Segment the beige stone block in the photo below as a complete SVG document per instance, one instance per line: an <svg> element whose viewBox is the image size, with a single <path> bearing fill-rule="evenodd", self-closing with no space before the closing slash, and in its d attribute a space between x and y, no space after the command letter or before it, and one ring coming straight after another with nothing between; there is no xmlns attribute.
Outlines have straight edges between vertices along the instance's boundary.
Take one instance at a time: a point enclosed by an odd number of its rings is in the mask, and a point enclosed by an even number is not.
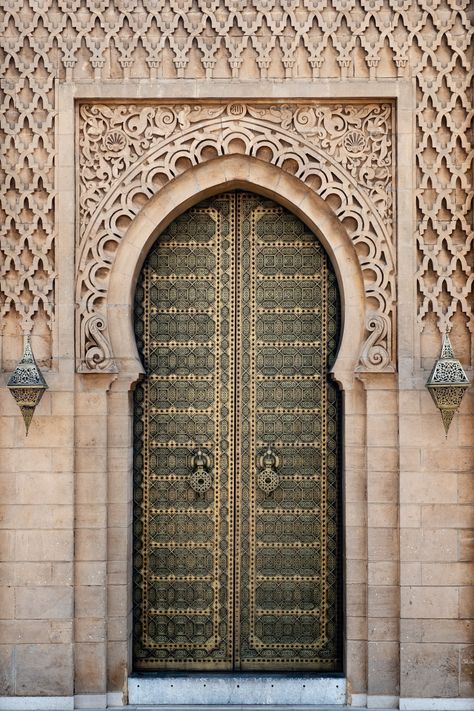
<svg viewBox="0 0 474 711"><path fill-rule="evenodd" d="M50 643L54 644L61 643L67 643L72 641L72 624L70 620L4 620L0 621L0 638L4 644L17 644Z"/></svg>
<svg viewBox="0 0 474 711"><path fill-rule="evenodd" d="M33 466L35 472L50 472L52 461L52 450L47 448L36 448L28 446L28 448L24 448L7 450L2 450L2 457L0 458L4 466L1 466L0 470L8 472L29 472ZM8 462L8 468L4 467Z"/></svg>
<svg viewBox="0 0 474 711"><path fill-rule="evenodd" d="M108 562L107 569L107 578L108 584L115 585L121 585L126 584L130 579L131 574L130 572L128 560L114 560Z"/></svg>
<svg viewBox="0 0 474 711"><path fill-rule="evenodd" d="M365 428L364 423L359 415L347 415L345 419L345 445L348 447L359 447L365 440Z"/></svg>
<svg viewBox="0 0 474 711"><path fill-rule="evenodd" d="M2 509L6 509L7 505L17 504L16 478L15 474L10 472L7 474L0 474L0 500L2 503ZM0 525L2 520L0 513Z"/></svg>
<svg viewBox="0 0 474 711"><path fill-rule="evenodd" d="M75 408L75 414L78 416L83 416L87 418L93 413L93 419L99 415L105 416L107 408L107 402L105 392L87 391L76 391Z"/></svg>
<svg viewBox="0 0 474 711"><path fill-rule="evenodd" d="M37 447L45 446L46 442L48 447L54 448L59 447L67 447L74 439L73 424L74 422L73 418L68 418L60 416L41 416L35 413L28 435L28 446Z"/></svg>
<svg viewBox="0 0 474 711"><path fill-rule="evenodd" d="M131 503L119 504L109 504L108 509L108 525L111 527L127 527L131 525L133 512L132 511L132 504Z"/></svg>
<svg viewBox="0 0 474 711"><path fill-rule="evenodd" d="M421 568L422 564L419 562L401 562L400 567L400 584L404 586L411 585L422 585L422 575Z"/></svg>
<svg viewBox="0 0 474 711"><path fill-rule="evenodd" d="M466 405L461 404L461 411L458 417L458 443L460 447L472 447L474 440L474 418L468 412Z"/></svg>
<svg viewBox="0 0 474 711"><path fill-rule="evenodd" d="M106 622L104 618L98 618L94 619L86 618L80 618L75 620L74 628L75 632L75 642L85 642L89 643L94 642L104 642L106 639Z"/></svg>
<svg viewBox="0 0 474 711"><path fill-rule="evenodd" d="M368 642L362 641L348 640L346 646L347 678L350 690L354 694L367 692L367 656Z"/></svg>
<svg viewBox="0 0 474 711"><path fill-rule="evenodd" d="M131 528L130 526L126 528L108 528L108 543L107 547L109 560L127 560L129 554L131 543Z"/></svg>
<svg viewBox="0 0 474 711"><path fill-rule="evenodd" d="M124 471L116 472L115 470L113 476L109 476L108 483L108 499L109 503L123 503L132 501L132 478L131 471Z"/></svg>
<svg viewBox="0 0 474 711"><path fill-rule="evenodd" d="M407 472L405 471L400 473L400 503L414 504L445 503L456 503L457 499L457 484L456 477L448 477L444 474L429 472Z"/></svg>
<svg viewBox="0 0 474 711"><path fill-rule="evenodd" d="M378 447L392 447L398 443L398 418L392 415L383 415L385 414L374 415L370 414L367 418L367 440L368 446L374 445Z"/></svg>
<svg viewBox="0 0 474 711"><path fill-rule="evenodd" d="M466 472L472 475L472 470L474 459L474 453L473 448L465 447L466 448L456 447L430 447L421 450L421 461L423 470L429 472Z"/></svg>
<svg viewBox="0 0 474 711"><path fill-rule="evenodd" d="M14 618L15 602L15 591L13 587L9 586L2 585L0 588L0 619L10 619Z"/></svg>
<svg viewBox="0 0 474 711"><path fill-rule="evenodd" d="M77 529L75 533L75 559L78 561L106 561L106 539L102 529L94 529L86 528L84 529Z"/></svg>
<svg viewBox="0 0 474 711"><path fill-rule="evenodd" d="M94 504L77 504L75 508L75 520L77 528L95 528L104 530L107 525L107 509L105 504Z"/></svg>
<svg viewBox="0 0 474 711"><path fill-rule="evenodd" d="M461 587L459 590L459 616L461 619L466 618L470 619L474 618L474 591L472 586L468 587Z"/></svg>
<svg viewBox="0 0 474 711"><path fill-rule="evenodd" d="M76 447L76 455L75 468L78 473L82 474L89 473L97 475L99 473L101 474L107 471L107 453L105 448L101 447ZM100 481L98 483L100 486Z"/></svg>
<svg viewBox="0 0 474 711"><path fill-rule="evenodd" d="M463 472L457 475L458 489L458 502L461 504L474 504L474 476L471 471L470 473ZM473 453L471 462L474 461L474 455Z"/></svg>
<svg viewBox="0 0 474 711"><path fill-rule="evenodd" d="M398 560L399 554L399 539L397 530L390 528L371 528L368 532L368 557L369 561L391 561Z"/></svg>
<svg viewBox="0 0 474 711"><path fill-rule="evenodd" d="M83 561L85 562L77 561L75 567L75 584L81 586L95 586L104 585L106 577L106 563L101 561Z"/></svg>
<svg viewBox="0 0 474 711"><path fill-rule="evenodd" d="M346 559L345 573L346 583L363 583L367 584L367 559L361 559L359 560L355 559Z"/></svg>
<svg viewBox="0 0 474 711"><path fill-rule="evenodd" d="M52 392L51 411L53 416L59 415L64 417L67 416L73 417L75 413L74 394L73 392Z"/></svg>
<svg viewBox="0 0 474 711"><path fill-rule="evenodd" d="M430 406L431 410L431 414L427 413L420 416L414 415L404 415L400 420L400 442L414 447L427 448L431 447L434 441L440 441L444 434L442 422L439 414L431 402Z"/></svg>
<svg viewBox="0 0 474 711"><path fill-rule="evenodd" d="M368 637L370 641L394 641L398 642L399 638L399 619L391 617L389 618L384 618L370 617L368 624Z"/></svg>
<svg viewBox="0 0 474 711"><path fill-rule="evenodd" d="M112 447L123 447L123 443L131 441L132 431L132 422L130 417L126 416L111 416L109 419L109 445Z"/></svg>
<svg viewBox="0 0 474 711"><path fill-rule="evenodd" d="M16 691L17 695L46 696L69 696L74 693L73 680L73 657L71 644L32 644L30 645L20 645L16 647Z"/></svg>
<svg viewBox="0 0 474 711"><path fill-rule="evenodd" d="M365 528L362 526L348 526L345 530L345 554L347 559L354 560L367 560L367 541L366 537L367 533Z"/></svg>
<svg viewBox="0 0 474 711"><path fill-rule="evenodd" d="M107 687L109 691L122 691L125 686L128 673L128 642L116 641L110 641L107 645Z"/></svg>
<svg viewBox="0 0 474 711"><path fill-rule="evenodd" d="M365 469L356 469L350 465L346 467L347 475L344 484L344 498L347 503L351 501L366 501L367 497L367 477ZM347 454L347 459L350 460L350 454Z"/></svg>
<svg viewBox="0 0 474 711"><path fill-rule="evenodd" d="M421 452L420 448L416 447L401 446L399 451L400 463L400 471L406 471L410 472L415 471L417 472L421 470Z"/></svg>
<svg viewBox="0 0 474 711"><path fill-rule="evenodd" d="M346 526L353 527L359 527L367 524L367 504L364 502L347 502L346 505L345 518L345 522Z"/></svg>
<svg viewBox="0 0 474 711"><path fill-rule="evenodd" d="M472 644L460 648L460 695L464 697L472 698L474 687L474 645Z"/></svg>
<svg viewBox="0 0 474 711"><path fill-rule="evenodd" d="M51 580L53 585L63 586L67 586L72 585L73 581L73 561L69 562L55 562L51 563Z"/></svg>
<svg viewBox="0 0 474 711"><path fill-rule="evenodd" d="M456 505L440 504L434 505L426 505L422 507L422 527L427 528L474 528L474 506L457 504Z"/></svg>
<svg viewBox="0 0 474 711"><path fill-rule="evenodd" d="M393 390L367 390L367 410L371 413L377 413L377 415L393 415L397 413L398 409L398 395L396 391L392 389Z"/></svg>
<svg viewBox="0 0 474 711"><path fill-rule="evenodd" d="M74 614L76 619L83 618L103 618L106 613L106 603L105 586L85 586L81 585L75 587L75 605Z"/></svg>
<svg viewBox="0 0 474 711"><path fill-rule="evenodd" d="M367 469L378 472L382 471L387 472L397 472L399 468L399 452L397 448L393 447L382 447L369 446L367 449Z"/></svg>
<svg viewBox="0 0 474 711"><path fill-rule="evenodd" d="M105 470L103 473L95 472L81 472L76 475L76 503L89 505L102 503L106 501L107 495L107 474Z"/></svg>
<svg viewBox="0 0 474 711"><path fill-rule="evenodd" d="M7 449L11 447L16 442L15 431L15 426L17 423L17 421L21 415L18 410L17 418L12 416L8 416L0 417L0 449L6 448ZM18 421L18 425L20 424Z"/></svg>
<svg viewBox="0 0 474 711"><path fill-rule="evenodd" d="M459 692L458 648L454 645L446 644L403 643L400 651L401 667L401 684L400 695L406 697L420 696L424 698L439 697L456 697Z"/></svg>
<svg viewBox="0 0 474 711"><path fill-rule="evenodd" d="M107 602L108 612L111 617L121 617L126 618L130 610L129 591L129 587L126 585L109 585L107 589L108 595Z"/></svg>
<svg viewBox="0 0 474 711"><path fill-rule="evenodd" d="M431 561L436 562L457 560L457 532L453 529L430 530L426 531L415 529L403 529L400 533L400 559L404 561L422 561L427 562Z"/></svg>
<svg viewBox="0 0 474 711"><path fill-rule="evenodd" d="M107 626L107 639L110 641L126 641L129 637L129 630L128 619L123 617L117 617L113 618L109 618Z"/></svg>
<svg viewBox="0 0 474 711"><path fill-rule="evenodd" d="M11 531L2 531L0 538L0 560L5 562L6 561L15 561L15 532Z"/></svg>
<svg viewBox="0 0 474 711"><path fill-rule="evenodd" d="M48 504L71 505L73 502L73 479L72 474L68 473L63 474L53 473L36 472L34 473L19 473L17 476L17 504L30 504L34 505L43 504Z"/></svg>
<svg viewBox="0 0 474 711"><path fill-rule="evenodd" d="M17 619L24 619L29 620L34 619L71 618L73 610L73 593L72 588L42 586L38 587L16 588L15 603L15 615Z"/></svg>
<svg viewBox="0 0 474 711"><path fill-rule="evenodd" d="M459 586L472 584L474 581L474 563L466 562L453 562L449 563L422 563L422 581L423 585L450 585Z"/></svg>
<svg viewBox="0 0 474 711"><path fill-rule="evenodd" d="M375 695L398 696L399 692L399 644L395 641L369 641L368 648L368 694Z"/></svg>
<svg viewBox="0 0 474 711"><path fill-rule="evenodd" d="M367 498L370 503L397 503L399 490L398 477L394 472L374 471L369 471L367 479Z"/></svg>
<svg viewBox="0 0 474 711"><path fill-rule="evenodd" d="M363 583L358 584L354 583L346 585L346 615L352 617L365 617L367 613L367 585Z"/></svg>
<svg viewBox="0 0 474 711"><path fill-rule="evenodd" d="M458 531L459 551L459 557L458 555L460 561L474 561L474 529L462 529Z"/></svg>
<svg viewBox="0 0 474 711"><path fill-rule="evenodd" d="M76 446L81 448L88 447L94 448L101 447L105 447L107 443L107 421L106 417L90 413L87 417L81 415L76 417Z"/></svg>
<svg viewBox="0 0 474 711"><path fill-rule="evenodd" d="M59 473L68 473L73 471L74 467L74 448L70 445L65 447L57 447L52 450L52 471ZM71 442L67 444L71 445Z"/></svg>
<svg viewBox="0 0 474 711"><path fill-rule="evenodd" d="M444 643L451 643L455 644L464 643L469 643L473 640L474 626L473 620L452 620L448 619L428 620L418 620L408 619L402 620L401 631L401 640L407 642Z"/></svg>
<svg viewBox="0 0 474 711"><path fill-rule="evenodd" d="M399 404L400 412L404 415L418 415L420 412L420 392L415 390L400 390L399 395Z"/></svg>
<svg viewBox="0 0 474 711"><path fill-rule="evenodd" d="M16 531L15 549L17 561L63 561L72 560L73 552L73 535L71 531L62 530L54 531L30 531Z"/></svg>
<svg viewBox="0 0 474 711"><path fill-rule="evenodd" d="M2 644L0 644L0 694L8 696L15 694L15 672L14 661L15 647L6 643L2 636Z"/></svg>
<svg viewBox="0 0 474 711"><path fill-rule="evenodd" d="M416 504L401 504L399 508L400 510L400 528L421 528L421 507Z"/></svg>
<svg viewBox="0 0 474 711"><path fill-rule="evenodd" d="M31 505L19 505L6 507L0 506L0 529L4 528L15 529L38 529L42 528L51 529L71 529L73 525L73 507L61 505L44 505L38 504L37 506Z"/></svg>
<svg viewBox="0 0 474 711"><path fill-rule="evenodd" d="M370 561L368 568L368 579L369 585L382 586L389 586L398 585L399 577L399 564L397 560L392 561Z"/></svg>
<svg viewBox="0 0 474 711"><path fill-rule="evenodd" d="M386 527L393 528L398 525L398 507L394 504L377 504L371 503L368 507L368 525L372 528L381 528Z"/></svg>
<svg viewBox="0 0 474 711"><path fill-rule="evenodd" d="M425 619L448 618L458 618L458 592L457 588L447 587L436 587L424 586L422 587L411 586L400 588L401 600L401 616L408 618Z"/></svg>
<svg viewBox="0 0 474 711"><path fill-rule="evenodd" d="M400 606L400 590L398 586L382 585L369 585L368 592L368 611L367 613L369 618L379 617L383 618L398 617Z"/></svg>

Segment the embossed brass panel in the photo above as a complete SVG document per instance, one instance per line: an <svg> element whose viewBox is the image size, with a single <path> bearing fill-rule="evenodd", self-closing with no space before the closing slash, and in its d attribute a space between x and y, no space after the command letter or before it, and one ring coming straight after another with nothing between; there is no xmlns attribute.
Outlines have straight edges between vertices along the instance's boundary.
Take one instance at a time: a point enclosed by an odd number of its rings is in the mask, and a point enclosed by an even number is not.
<svg viewBox="0 0 474 711"><path fill-rule="evenodd" d="M136 669L340 670L339 530L338 393L327 377L337 349L339 309L336 279L321 244L300 220L273 202L252 194L233 192L214 197L182 214L160 237L147 258L137 288L135 321L138 345L147 373L135 394L134 649Z"/></svg>

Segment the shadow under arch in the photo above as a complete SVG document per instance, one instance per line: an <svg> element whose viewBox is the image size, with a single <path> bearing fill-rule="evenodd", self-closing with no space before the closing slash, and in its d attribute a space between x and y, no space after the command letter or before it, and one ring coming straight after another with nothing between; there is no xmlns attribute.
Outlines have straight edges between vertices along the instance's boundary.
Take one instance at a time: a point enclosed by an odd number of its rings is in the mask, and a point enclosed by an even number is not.
<svg viewBox="0 0 474 711"><path fill-rule="evenodd" d="M342 324L340 345L332 373L343 389L350 389L363 342L365 317L365 294L362 273L354 246L342 224L325 201L299 179L277 167L252 157L237 154L224 156L193 167L163 187L144 207L132 222L118 249L112 268L108 293L107 312L112 350L121 375L133 382L143 371L136 344L133 326L133 305L136 283L143 263L156 238L178 215L204 199L220 192L236 189L243 189L273 199L301 219L320 239L333 265L337 276L341 300Z"/></svg>

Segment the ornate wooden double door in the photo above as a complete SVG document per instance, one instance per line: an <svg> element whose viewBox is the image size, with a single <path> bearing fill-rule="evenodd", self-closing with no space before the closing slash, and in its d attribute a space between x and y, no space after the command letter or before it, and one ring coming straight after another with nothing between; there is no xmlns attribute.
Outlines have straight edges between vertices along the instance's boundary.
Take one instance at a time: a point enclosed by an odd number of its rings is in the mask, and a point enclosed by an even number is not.
<svg viewBox="0 0 474 711"><path fill-rule="evenodd" d="M328 375L338 343L339 307L336 279L322 245L301 221L279 205L254 194L227 192L193 207L176 219L158 239L145 262L137 288L135 314L137 340L147 375L135 392L134 537L134 654L136 670L340 670L340 644L338 394Z"/></svg>

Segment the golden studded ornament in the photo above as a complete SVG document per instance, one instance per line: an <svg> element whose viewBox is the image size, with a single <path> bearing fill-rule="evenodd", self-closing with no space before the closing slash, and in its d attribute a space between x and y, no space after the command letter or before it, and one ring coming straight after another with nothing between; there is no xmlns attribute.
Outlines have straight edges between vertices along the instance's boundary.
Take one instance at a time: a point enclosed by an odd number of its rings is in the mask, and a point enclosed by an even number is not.
<svg viewBox="0 0 474 711"><path fill-rule="evenodd" d="M341 671L340 521L339 392L328 376L337 351L340 315L337 282L329 260L321 244L301 220L270 200L244 192L227 192L190 208L166 229L149 252L139 279L135 304L135 331L147 376L135 391L134 449L134 665L136 670Z"/></svg>

